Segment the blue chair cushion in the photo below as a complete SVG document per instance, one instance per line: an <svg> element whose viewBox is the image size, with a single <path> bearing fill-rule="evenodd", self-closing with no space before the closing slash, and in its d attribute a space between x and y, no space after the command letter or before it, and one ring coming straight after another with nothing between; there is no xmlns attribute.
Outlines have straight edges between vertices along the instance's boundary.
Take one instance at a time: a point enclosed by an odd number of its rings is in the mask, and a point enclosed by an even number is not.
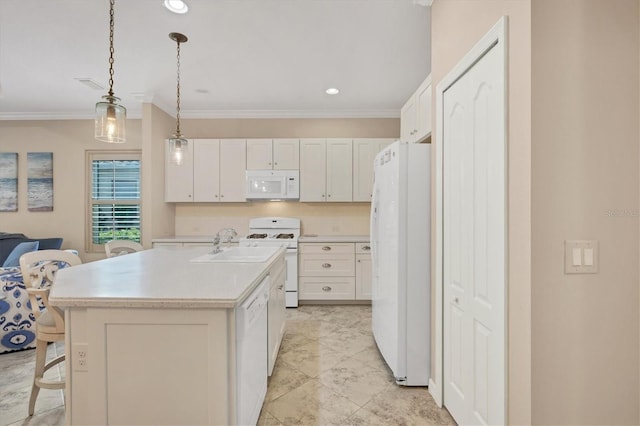
<svg viewBox="0 0 640 426"><path fill-rule="evenodd" d="M3 268L16 267L20 267L19 261L20 257L24 254L30 252L38 250L39 246L39 241L35 241L31 242L23 242L17 245L12 251L7 258L2 266Z"/></svg>

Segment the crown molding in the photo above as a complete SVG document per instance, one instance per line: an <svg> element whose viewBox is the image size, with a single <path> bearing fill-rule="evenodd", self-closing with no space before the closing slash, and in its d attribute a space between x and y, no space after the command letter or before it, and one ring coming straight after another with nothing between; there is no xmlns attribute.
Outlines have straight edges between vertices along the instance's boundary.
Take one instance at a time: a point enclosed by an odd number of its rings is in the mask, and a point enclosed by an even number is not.
<svg viewBox="0 0 640 426"><path fill-rule="evenodd" d="M27 121L31 120L35 121L52 120L91 120L95 119L95 113L65 112L0 112L0 121L9 121L13 120L18 121ZM142 117L140 111L135 111L127 110L127 119L141 119Z"/></svg>
<svg viewBox="0 0 640 426"><path fill-rule="evenodd" d="M204 110L200 111L190 110L181 110L181 118L192 119L222 119L243 118L247 119L252 118L256 119L299 118L400 118L400 109L384 109L382 110Z"/></svg>
<svg viewBox="0 0 640 426"><path fill-rule="evenodd" d="M400 109L383 109L381 110L200 110L181 110L181 118L186 119L272 119L305 118L309 119L320 118L400 118ZM0 120L4 121L53 120L81 120L94 119L94 113L78 112L0 112ZM133 110L127 109L127 119L142 119L142 110ZM171 116L175 118L175 113L168 106L157 103L152 103Z"/></svg>

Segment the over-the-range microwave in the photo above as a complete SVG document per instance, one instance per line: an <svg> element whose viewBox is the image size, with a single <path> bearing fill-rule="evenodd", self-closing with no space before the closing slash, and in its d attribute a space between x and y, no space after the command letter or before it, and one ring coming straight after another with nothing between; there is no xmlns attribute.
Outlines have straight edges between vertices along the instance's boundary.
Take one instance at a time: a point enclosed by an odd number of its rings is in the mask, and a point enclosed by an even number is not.
<svg viewBox="0 0 640 426"><path fill-rule="evenodd" d="M299 170L246 170L246 200L276 200L299 199Z"/></svg>

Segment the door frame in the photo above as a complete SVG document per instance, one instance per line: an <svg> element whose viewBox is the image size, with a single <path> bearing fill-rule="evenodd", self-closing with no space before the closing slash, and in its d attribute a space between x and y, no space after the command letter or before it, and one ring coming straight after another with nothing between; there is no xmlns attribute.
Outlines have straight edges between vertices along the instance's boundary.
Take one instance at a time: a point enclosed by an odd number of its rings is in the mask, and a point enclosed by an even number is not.
<svg viewBox="0 0 640 426"><path fill-rule="evenodd" d="M502 16L498 21L450 71L436 86L436 120L437 124L434 147L435 153L435 238L435 321L434 332L435 353L434 355L435 369L429 381L429 391L440 408L444 403L444 302L443 223L443 167L444 163L443 150L444 119L443 108L444 93L449 88L479 60L487 51L493 47L501 49L504 63L505 124L504 128L505 170L505 260L504 323L505 354L504 376L505 380L504 387L504 419L508 422L508 332L508 218L508 148L508 126L507 83L508 75L507 16Z"/></svg>

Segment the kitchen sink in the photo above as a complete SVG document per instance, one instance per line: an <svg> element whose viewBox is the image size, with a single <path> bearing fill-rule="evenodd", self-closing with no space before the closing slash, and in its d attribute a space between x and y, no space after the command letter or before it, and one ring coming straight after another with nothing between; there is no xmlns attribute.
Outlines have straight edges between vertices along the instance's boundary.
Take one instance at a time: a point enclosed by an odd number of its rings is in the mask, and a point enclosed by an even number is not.
<svg viewBox="0 0 640 426"><path fill-rule="evenodd" d="M279 247L233 247L225 249L219 253L210 253L191 259L191 262L209 263L207 262L216 263L235 262L239 263L252 262L265 262L279 250Z"/></svg>

